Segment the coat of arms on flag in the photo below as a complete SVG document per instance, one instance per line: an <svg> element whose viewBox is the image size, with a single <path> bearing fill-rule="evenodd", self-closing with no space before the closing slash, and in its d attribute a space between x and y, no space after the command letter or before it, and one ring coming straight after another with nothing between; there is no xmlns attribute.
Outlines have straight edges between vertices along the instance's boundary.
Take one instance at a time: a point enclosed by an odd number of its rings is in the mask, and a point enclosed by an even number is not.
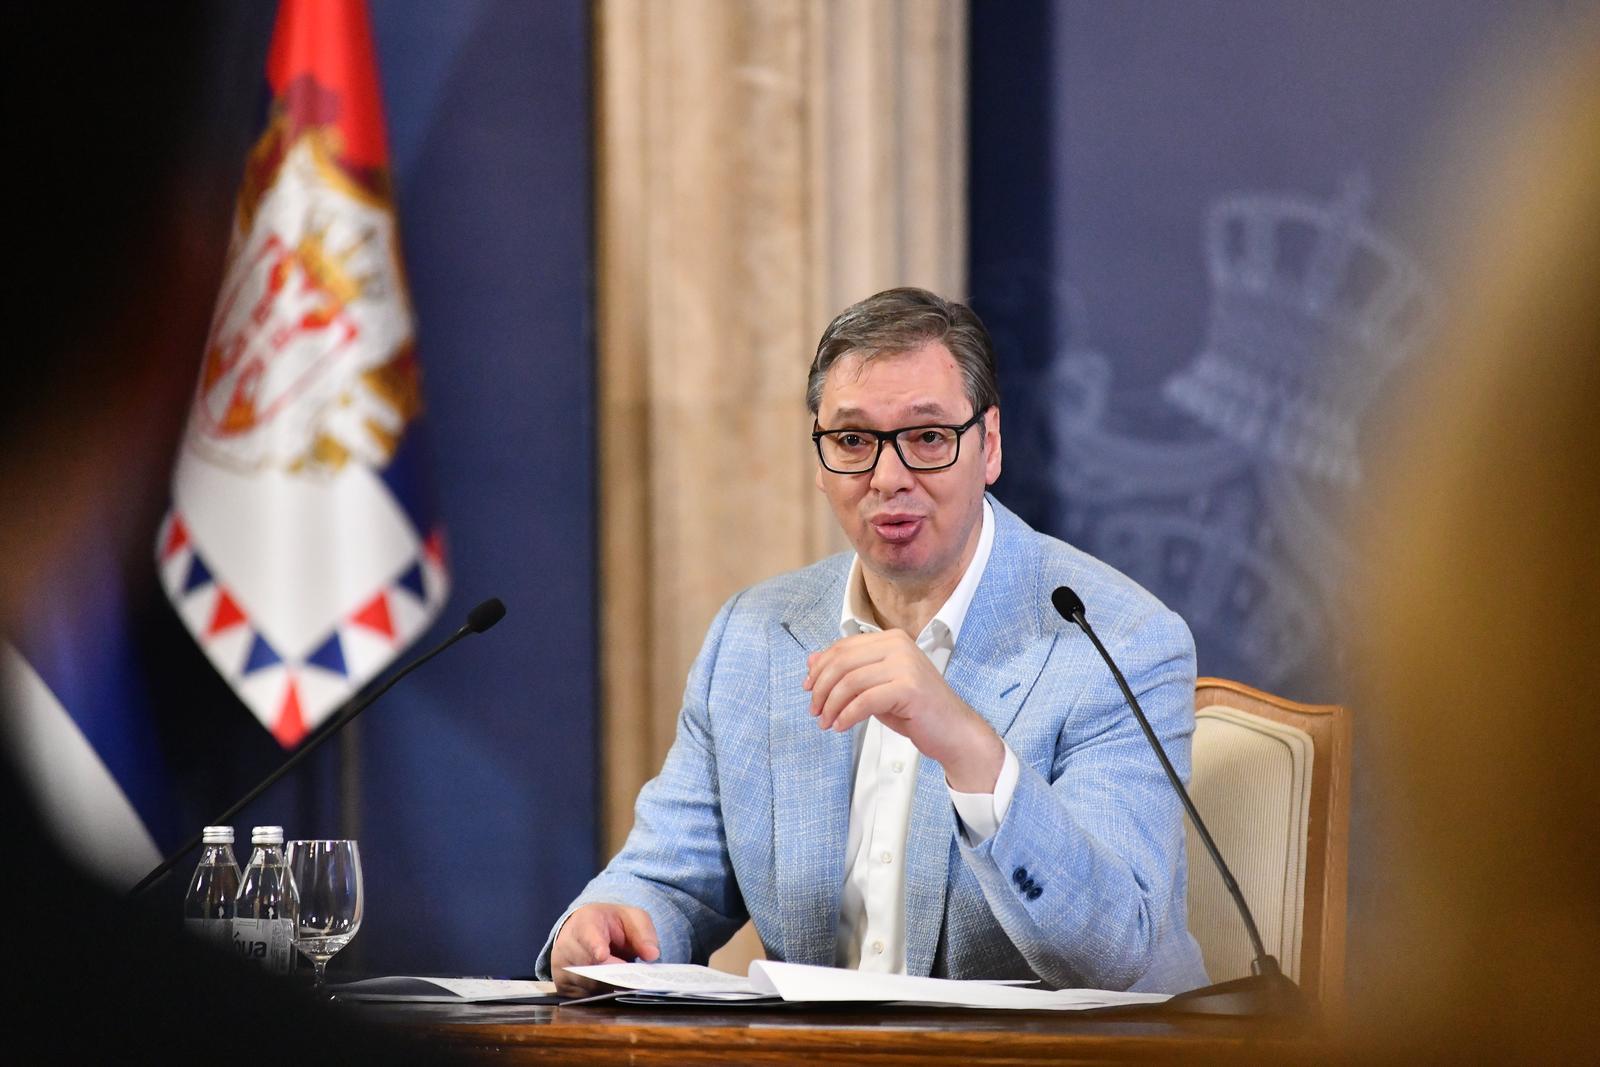
<svg viewBox="0 0 1600 1067"><path fill-rule="evenodd" d="M388 179L387 154L370 29L362 0L282 0L266 69L272 98L267 127L249 156L235 214L228 261L173 482L173 503L159 536L157 554L163 585L184 622L219 672L283 746L294 745L428 626L448 593L441 533L427 514L407 436L422 407L414 329Z"/></svg>

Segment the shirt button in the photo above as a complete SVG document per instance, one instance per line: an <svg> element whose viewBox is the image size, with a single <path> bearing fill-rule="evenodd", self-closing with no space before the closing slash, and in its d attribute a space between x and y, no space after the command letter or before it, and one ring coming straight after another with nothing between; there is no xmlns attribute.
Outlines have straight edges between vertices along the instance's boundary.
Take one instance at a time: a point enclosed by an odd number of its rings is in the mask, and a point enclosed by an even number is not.
<svg viewBox="0 0 1600 1067"><path fill-rule="evenodd" d="M892 855L889 851L885 851L880 854L880 861L885 864L890 864L892 861Z"/></svg>
<svg viewBox="0 0 1600 1067"><path fill-rule="evenodd" d="M880 940L872 942L871 950L874 955L882 955L885 949L884 943Z"/></svg>
<svg viewBox="0 0 1600 1067"><path fill-rule="evenodd" d="M892 764L892 769L894 773L898 774L903 772L905 766L903 761L899 760L895 760Z"/></svg>

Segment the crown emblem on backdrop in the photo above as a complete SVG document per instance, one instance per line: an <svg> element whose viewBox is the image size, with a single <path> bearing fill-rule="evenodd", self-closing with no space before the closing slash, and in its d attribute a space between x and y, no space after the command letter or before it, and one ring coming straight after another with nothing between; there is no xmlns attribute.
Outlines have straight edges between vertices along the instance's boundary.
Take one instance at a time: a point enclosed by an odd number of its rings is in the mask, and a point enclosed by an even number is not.
<svg viewBox="0 0 1600 1067"><path fill-rule="evenodd" d="M1259 537L1265 521L1224 503L1217 514L1202 518L1192 514L1134 509L1110 511L1097 526L1098 549L1115 558L1119 566L1160 588L1164 602L1186 619L1200 620L1227 633L1232 655L1259 667L1264 677L1280 679L1302 669L1313 651L1327 649L1328 614L1310 588L1298 579L1295 566L1252 543L1251 533Z"/></svg>
<svg viewBox="0 0 1600 1067"><path fill-rule="evenodd" d="M1216 432L1291 468L1349 487L1361 479L1356 444L1359 421L1386 375L1428 335L1437 309L1437 297L1416 262L1365 222L1367 183L1358 177L1346 181L1339 197L1330 203L1285 195L1243 193L1215 202L1205 222L1205 253L1212 294L1205 341L1190 365L1168 380L1163 391L1168 400Z"/></svg>

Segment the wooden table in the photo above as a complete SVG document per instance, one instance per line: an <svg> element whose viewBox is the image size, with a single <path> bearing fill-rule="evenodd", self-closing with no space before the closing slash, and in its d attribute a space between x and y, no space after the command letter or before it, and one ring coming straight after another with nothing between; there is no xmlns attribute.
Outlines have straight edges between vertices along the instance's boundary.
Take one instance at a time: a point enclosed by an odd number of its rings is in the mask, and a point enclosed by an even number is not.
<svg viewBox="0 0 1600 1067"><path fill-rule="evenodd" d="M738 1064L1009 1065L1159 1061L1203 1062L1279 1062L1322 1058L1326 1050L1315 1030L1303 1024L1149 1014L943 1010L920 1008L681 1008L409 1005L361 1009L362 1014L402 1028L416 1028L418 1039L444 1056L489 1059L502 1063L727 1065Z"/></svg>

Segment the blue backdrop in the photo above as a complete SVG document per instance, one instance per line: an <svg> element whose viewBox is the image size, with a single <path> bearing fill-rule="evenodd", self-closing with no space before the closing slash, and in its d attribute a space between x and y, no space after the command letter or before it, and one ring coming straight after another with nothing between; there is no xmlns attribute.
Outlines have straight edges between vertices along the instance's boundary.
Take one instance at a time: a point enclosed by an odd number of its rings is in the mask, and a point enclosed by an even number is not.
<svg viewBox="0 0 1600 1067"><path fill-rule="evenodd" d="M1131 4L1017 0L971 6L971 297L1000 346L1006 461L997 494L1031 522L1120 567L1182 613L1196 635L1200 669L1311 702L1349 699L1343 639L1360 615L1347 594L1354 552L1344 530L1361 507L1374 403L1447 311L1438 286L1446 268L1424 224L1450 151L1470 148L1474 112L1464 110L1498 70L1537 68L1596 5L1447 0L1406 3L1151 2ZM1372 802L1360 767L1381 748L1383 708L1356 708L1351 931L1359 941L1361 904L1381 890L1382 870L1362 831Z"/></svg>
<svg viewBox="0 0 1600 1067"><path fill-rule="evenodd" d="M509 607L505 623L418 677L364 733L361 761L363 842L373 869L370 948L364 962L376 969L435 967L461 972L528 973L548 926L594 871L597 829L594 404L590 226L589 15L585 2L437 4L416 0L372 5L403 235L417 313L437 482L451 547L455 594L441 631L484 596L499 595Z"/></svg>

